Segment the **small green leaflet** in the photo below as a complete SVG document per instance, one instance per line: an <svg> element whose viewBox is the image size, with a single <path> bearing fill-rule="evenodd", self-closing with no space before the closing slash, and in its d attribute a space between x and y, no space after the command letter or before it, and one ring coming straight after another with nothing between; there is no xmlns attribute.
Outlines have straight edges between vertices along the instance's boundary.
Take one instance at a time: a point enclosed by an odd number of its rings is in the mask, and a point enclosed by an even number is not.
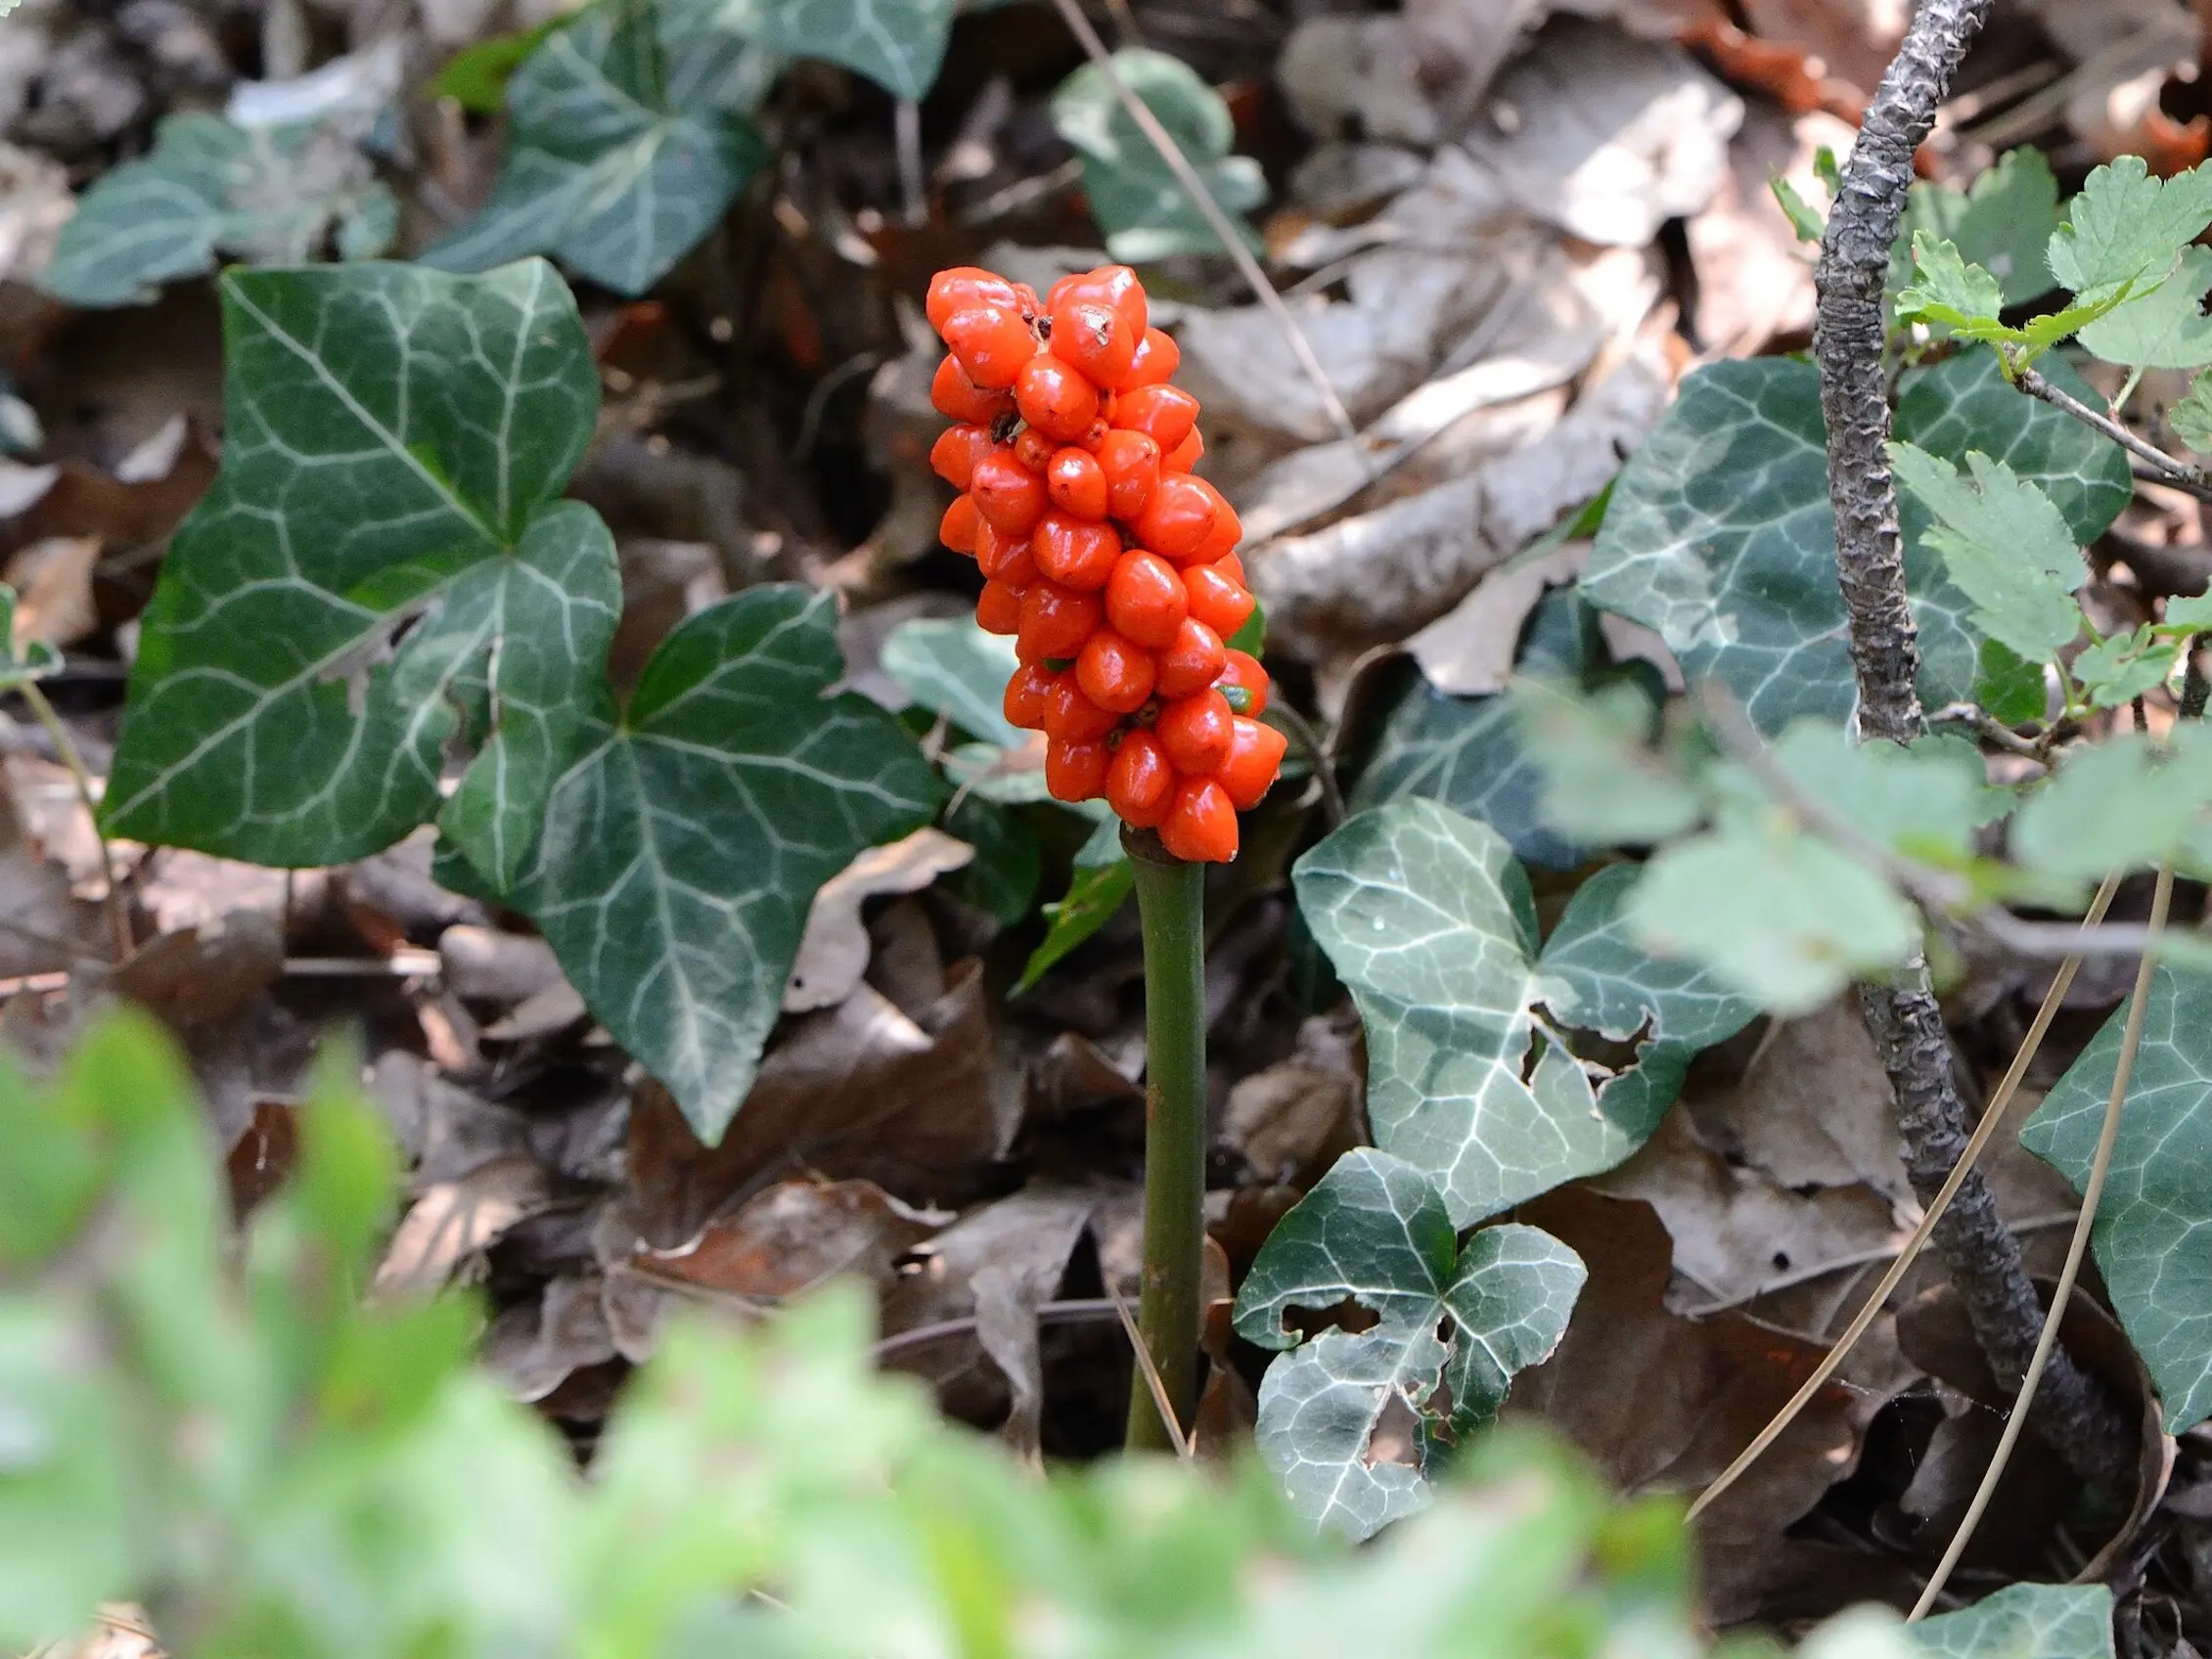
<svg viewBox="0 0 2212 1659"><path fill-rule="evenodd" d="M1601 688L1585 697L1569 688L1523 676L1508 689L1524 741L1543 778L1542 812L1547 823L1579 844L1596 847L1655 844L1695 826L1703 818L1703 805L1692 785L1647 745L1656 713L1639 686L1623 682Z"/></svg>
<svg viewBox="0 0 2212 1659"><path fill-rule="evenodd" d="M1369 1110L1378 1146L1437 1179L1455 1226L1465 1226L1574 1177L1612 1167L1644 1142L1672 1099L1681 1050L1741 1027L1755 1009L1675 964L1654 964L1616 931L1625 882L1591 883L1538 955L1534 908L1526 878L1498 832L1427 800L1405 799L1358 814L1300 858L1292 875L1301 914L1361 1009L1370 1054ZM1536 1008L1549 1005L1558 1025L1584 1024L1645 1040L1638 1064L1597 1088L1583 1063L1539 1029Z"/></svg>
<svg viewBox="0 0 2212 1659"><path fill-rule="evenodd" d="M1271 1363L1260 1391L1255 1442L1296 1510L1319 1527L1358 1541L1431 1502L1425 1475L1412 1464L1368 1458L1373 1433L1392 1400L1421 1416L1442 1381L1450 1387L1454 1423L1463 1433L1493 1420L1515 1372L1546 1360L1561 1337L1587 1273L1571 1249L1540 1230L1515 1224L1484 1229L1461 1250L1444 1199L1429 1177L1400 1159L1366 1147L1347 1153L1281 1222L1260 1251L1240 1294L1235 1321L1238 1332L1263 1347L1291 1350ZM1359 1334L1332 1329L1302 1344L1285 1322L1295 1309L1326 1311L1349 1298L1379 1317L1376 1326ZM1448 1317L1453 1334L1437 1334Z"/></svg>
<svg viewBox="0 0 2212 1659"><path fill-rule="evenodd" d="M580 276L632 296L648 290L709 231L767 154L747 122L781 65L751 40L759 23L751 0L600 0L568 25L552 33L508 83L509 134L494 194L475 218L424 251L424 263L454 271L481 271L528 253L555 255Z"/></svg>
<svg viewBox="0 0 2212 1659"><path fill-rule="evenodd" d="M2008 725L2016 726L2044 720L2049 703L2044 665L2021 658L1997 642L1986 637L1980 642L1972 699L1997 720Z"/></svg>
<svg viewBox="0 0 2212 1659"><path fill-rule="evenodd" d="M1968 338L1985 340L2009 339L2017 336L1998 319L2004 298L1998 279L1982 267L1964 262L1955 245L1919 230L1912 241L1912 261L1919 279L1897 296L1897 315L1900 321L1928 321Z"/></svg>
<svg viewBox="0 0 2212 1659"><path fill-rule="evenodd" d="M2185 396L2167 412L2167 422L2174 435L2189 449L2201 454L2212 453L2212 375L2199 375L2191 382Z"/></svg>
<svg viewBox="0 0 2212 1659"><path fill-rule="evenodd" d="M1778 172L1770 175L1769 188L1778 205L1789 221L1797 240L1802 243L1819 244L1825 233L1825 216L1806 202L1787 178Z"/></svg>
<svg viewBox="0 0 2212 1659"><path fill-rule="evenodd" d="M874 80L896 98L918 101L931 88L941 66L956 6L955 0L762 0L758 38L765 47L792 57L813 57L841 65Z"/></svg>
<svg viewBox="0 0 2212 1659"><path fill-rule="evenodd" d="M2083 625L2073 594L2088 578L2088 567L2069 527L2049 496L2000 462L1974 450L1966 454L1970 482L1950 465L1906 442L1891 442L1887 449L1899 480L1934 513L1938 521L1922 540L1943 555L1949 576L1976 606L1969 619L1975 629L2027 660L2046 660L2074 640Z"/></svg>
<svg viewBox="0 0 2212 1659"><path fill-rule="evenodd" d="M1089 867L1078 863L1065 897L1043 907L1049 924L1047 936L1031 954L1012 994L1020 995L1033 988L1047 971L1105 925L1116 914L1133 889L1134 868L1125 856Z"/></svg>
<svg viewBox="0 0 2212 1659"><path fill-rule="evenodd" d="M2151 626L2146 623L2130 632L2114 635L2084 650L2072 660L2071 671L2078 684L2089 693L2093 706L2115 709L2166 683L2177 666L2176 649L2170 641L2162 640Z"/></svg>
<svg viewBox="0 0 2212 1659"><path fill-rule="evenodd" d="M39 279L45 291L75 306L106 307L151 302L162 285L214 271L219 254L257 264L298 264L318 255L333 239L342 258L372 258L385 249L397 227L397 203L348 138L313 124L248 129L211 114L185 112L162 119L152 155L114 167L85 192L58 240L53 258Z"/></svg>
<svg viewBox="0 0 2212 1659"><path fill-rule="evenodd" d="M2070 749L2053 777L2026 799L2010 826L2010 849L2015 862L2036 873L2080 881L2099 879L2107 871L2144 869L2174 855L2195 870L2212 869L2212 830L2203 814L2212 803L2212 733L2201 722L2177 723L2162 748L2130 731Z"/></svg>
<svg viewBox="0 0 2212 1659"><path fill-rule="evenodd" d="M2142 157L2124 156L2093 171L2069 206L2068 221L2054 231L2046 253L2052 274L2079 299L2089 299L2143 279L2162 280L2174 267L2179 249L2193 242L2212 220L2212 165L2202 165L2164 181L2150 176Z"/></svg>
<svg viewBox="0 0 2212 1659"><path fill-rule="evenodd" d="M2104 1584L2059 1585L2026 1583L2009 1585L1970 1606L1905 1627L1905 1637L1914 1652L1935 1659L2113 1659L2112 1592Z"/></svg>
<svg viewBox="0 0 2212 1659"><path fill-rule="evenodd" d="M466 110L475 114L496 114L505 108L507 86L516 69L534 53L550 34L573 21L573 13L555 16L524 31L496 35L462 50L449 60L430 84L429 91L435 97L452 98Z"/></svg>
<svg viewBox="0 0 2212 1659"><path fill-rule="evenodd" d="M656 650L619 718L602 689L582 749L552 788L537 848L511 900L536 922L592 1012L672 1093L700 1139L714 1143L748 1093L762 1044L775 1022L814 892L863 849L927 823L938 797L926 760L894 717L857 694L827 695L842 674L832 594L783 585L753 588L686 618Z"/></svg>
<svg viewBox="0 0 2212 1659"><path fill-rule="evenodd" d="M611 639L621 595L612 540L593 511L557 498L591 438L598 382L575 304L549 266L531 260L472 280L397 265L229 274L223 281L228 428L217 481L176 534L147 616L104 813L114 832L279 866L339 863L385 847L434 813L484 875L503 885L520 868L554 774L575 748ZM442 814L438 786L447 742L459 738L478 750Z"/></svg>
<svg viewBox="0 0 2212 1659"><path fill-rule="evenodd" d="M1891 287L1901 286L1908 278L1904 250L1918 247L1921 236L1953 245L1960 258L1988 272L2002 288L2001 305L2013 306L2038 297L2054 286L2045 258L2046 244L2060 222L2057 184L2040 149L2027 145L2006 153L1964 192L1919 180L1912 185L1892 265Z"/></svg>
<svg viewBox="0 0 2212 1659"><path fill-rule="evenodd" d="M2212 975L2161 964L2153 970L2142 1036L2093 1236L2095 1253L2118 1316L2151 1374L2169 1432L2180 1433L2212 1415L2212 1306L2198 1289L2212 1278ZM2081 1188L2087 1180L2113 1079L2127 1012L2123 1005L2054 1087L2021 1132L2022 1143Z"/></svg>
<svg viewBox="0 0 2212 1659"><path fill-rule="evenodd" d="M2135 294L2079 330L2080 344L2105 362L2133 368L2195 369L2212 362L2212 319L2203 314L2202 306L2207 289L2212 287L2212 248L2185 247L2173 272L2155 286Z"/></svg>
<svg viewBox="0 0 2212 1659"><path fill-rule="evenodd" d="M1109 252L1118 260L1140 263L1185 254L1222 251L1220 240L1164 160L1123 108L1104 69L1087 64L1070 75L1054 96L1051 114L1057 131L1081 157L1085 192ZM1128 47L1111 55L1112 69L1177 142L1216 202L1256 249L1260 241L1240 216L1264 202L1267 188L1257 162L1232 154L1234 123L1222 99L1185 64L1160 52Z"/></svg>

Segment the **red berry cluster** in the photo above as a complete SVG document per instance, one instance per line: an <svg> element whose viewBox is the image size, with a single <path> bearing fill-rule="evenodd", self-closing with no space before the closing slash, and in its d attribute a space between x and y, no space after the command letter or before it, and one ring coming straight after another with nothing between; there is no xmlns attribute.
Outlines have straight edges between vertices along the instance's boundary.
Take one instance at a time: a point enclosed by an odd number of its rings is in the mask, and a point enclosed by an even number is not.
<svg viewBox="0 0 2212 1659"><path fill-rule="evenodd" d="M1126 824L1156 830L1169 853L1192 862L1226 862L1238 852L1237 811L1254 808L1276 778L1287 740L1256 718L1265 709L1267 677L1251 654L1225 646L1255 608L1236 550L1241 526L1227 501L1189 470L1202 453L1196 398L1169 383L1180 356L1173 339L1150 325L1145 291L1129 267L1110 266L1061 279L1047 294L968 266L939 272L927 292L927 317L951 349L932 382L933 406L957 422L932 447L933 469L964 493L944 514L940 535L948 548L973 556L987 581L976 607L982 628L1015 639L1020 664L1004 696L1009 721L1047 736L1046 782L1054 797L1071 802L1103 796Z"/></svg>

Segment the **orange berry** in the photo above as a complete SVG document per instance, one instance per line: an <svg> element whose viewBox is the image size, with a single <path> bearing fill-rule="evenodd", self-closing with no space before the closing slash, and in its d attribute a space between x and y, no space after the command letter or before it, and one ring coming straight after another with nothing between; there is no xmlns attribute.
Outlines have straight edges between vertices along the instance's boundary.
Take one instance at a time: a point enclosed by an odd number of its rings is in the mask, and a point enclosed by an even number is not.
<svg viewBox="0 0 2212 1659"><path fill-rule="evenodd" d="M1102 792L1111 754L1103 739L1074 742L1052 738L1047 744L1045 775L1048 791L1058 800L1072 803L1093 799Z"/></svg>
<svg viewBox="0 0 2212 1659"><path fill-rule="evenodd" d="M1048 498L1042 480L1019 464L1008 449L1001 447L977 461L971 477L970 492L978 513L1006 537L1017 539L1029 536L1045 513Z"/></svg>
<svg viewBox="0 0 2212 1659"><path fill-rule="evenodd" d="M1128 521L1139 517L1161 475L1160 446L1146 433L1109 428L1101 445L1097 455L1107 485L1109 511L1113 516Z"/></svg>
<svg viewBox="0 0 2212 1659"><path fill-rule="evenodd" d="M1210 561L1216 570L1229 577L1240 585L1249 588L1250 583L1240 555L1232 551Z"/></svg>
<svg viewBox="0 0 2212 1659"><path fill-rule="evenodd" d="M1049 737L1070 741L1085 741L1103 738L1120 724L1121 716L1095 703L1081 689L1072 670L1063 670L1051 676L1051 683L1045 695L1044 729Z"/></svg>
<svg viewBox="0 0 2212 1659"><path fill-rule="evenodd" d="M1104 607L1098 594L1078 592L1045 579L1023 592L1016 640L1017 658L1024 662L1060 661L1074 658L1084 644L1104 622Z"/></svg>
<svg viewBox="0 0 2212 1659"><path fill-rule="evenodd" d="M1190 472L1205 452L1203 438L1195 426L1167 455L1163 464L1168 471Z"/></svg>
<svg viewBox="0 0 2212 1659"><path fill-rule="evenodd" d="M1116 389L1130 390L1149 385L1163 384L1171 381L1180 364L1180 350L1173 338L1156 328L1148 328L1135 352L1130 369Z"/></svg>
<svg viewBox="0 0 2212 1659"><path fill-rule="evenodd" d="M1019 315L1007 306L986 304L965 308L950 316L941 332L946 342L971 383L990 391L1014 387L1026 364L1039 354L1034 333Z"/></svg>
<svg viewBox="0 0 2212 1659"><path fill-rule="evenodd" d="M1040 578L1028 539L1007 537L984 519L978 527L976 555L979 570L988 578L996 578L1018 590L1024 590Z"/></svg>
<svg viewBox="0 0 2212 1659"><path fill-rule="evenodd" d="M1023 420L1056 445L1075 442L1086 433L1100 413L1098 388L1077 369L1050 353L1037 353L1022 368L1016 385L1016 406Z"/></svg>
<svg viewBox="0 0 2212 1659"><path fill-rule="evenodd" d="M1143 431L1153 437L1170 456L1194 429L1200 409L1197 400L1189 392L1173 385L1157 384L1134 388L1120 395L1112 418L1115 426Z"/></svg>
<svg viewBox="0 0 2212 1659"><path fill-rule="evenodd" d="M1123 315L1110 304L1066 294L1051 313L1050 350L1099 387L1115 388L1125 378L1136 355L1140 336L1132 333Z"/></svg>
<svg viewBox="0 0 2212 1659"><path fill-rule="evenodd" d="M1153 655L1113 630L1103 626L1082 646L1074 671L1081 690L1095 704L1118 714L1134 713L1152 693L1156 672Z"/></svg>
<svg viewBox="0 0 2212 1659"><path fill-rule="evenodd" d="M1036 664L1025 664L1018 667L1009 681L1003 699L1002 710L1008 722L1019 730L1044 731L1046 698L1054 678L1051 672Z"/></svg>
<svg viewBox="0 0 2212 1659"><path fill-rule="evenodd" d="M1216 684L1227 665L1227 653L1219 635L1195 617L1185 617L1173 643L1159 653L1156 689L1160 696L1173 698L1194 695Z"/></svg>
<svg viewBox="0 0 2212 1659"><path fill-rule="evenodd" d="M1054 512L1040 520L1031 541L1035 559L1045 575L1066 587L1083 590L1103 590L1110 577L1122 548L1119 534L1108 523L1088 521Z"/></svg>
<svg viewBox="0 0 2212 1659"><path fill-rule="evenodd" d="M929 283L925 308L931 328L941 331L956 312L977 306L996 305L1019 313L1019 299L1016 286L988 271L975 267L953 267L938 272Z"/></svg>
<svg viewBox="0 0 2212 1659"><path fill-rule="evenodd" d="M1225 500L1220 500L1217 493L1215 516L1212 526L1192 557L1191 562L1218 565L1220 560L1234 554L1242 533L1241 520Z"/></svg>
<svg viewBox="0 0 2212 1659"><path fill-rule="evenodd" d="M1275 782L1287 746L1287 735L1254 719L1239 717L1235 720L1229 758L1215 778L1238 810L1246 812L1256 807Z"/></svg>
<svg viewBox="0 0 2212 1659"><path fill-rule="evenodd" d="M1255 657L1241 650L1230 649L1226 651L1227 664L1217 684L1226 694L1232 687L1243 694L1241 707L1235 697L1230 698L1238 715L1255 718L1265 711L1268 701L1269 676ZM1111 606L1109 590L1108 612L1110 617Z"/></svg>
<svg viewBox="0 0 2212 1659"><path fill-rule="evenodd" d="M1027 471L1038 475L1044 474L1058 450L1053 440L1033 427L1025 427L1013 441L1012 450L1016 460Z"/></svg>
<svg viewBox="0 0 2212 1659"><path fill-rule="evenodd" d="M1016 307L1025 319L1032 321L1046 314L1036 290L1029 284L1016 282L1012 285L1016 297Z"/></svg>
<svg viewBox="0 0 2212 1659"><path fill-rule="evenodd" d="M1105 520L1110 504L1107 477L1099 458L1080 448L1071 446L1059 450L1045 470L1048 493L1055 506L1071 516L1090 521Z"/></svg>
<svg viewBox="0 0 2212 1659"><path fill-rule="evenodd" d="M1188 561L1206 541L1215 524L1217 494L1199 480L1181 473L1164 473L1132 526L1139 542L1179 564Z"/></svg>
<svg viewBox="0 0 2212 1659"><path fill-rule="evenodd" d="M1224 640L1234 636L1252 612L1256 602L1250 592L1212 565L1195 563L1184 571L1184 580L1189 599L1190 615L1210 628Z"/></svg>
<svg viewBox="0 0 2212 1659"><path fill-rule="evenodd" d="M1013 636L1016 634L1020 621L1024 595L1003 582L992 580L986 582L976 604L976 621L984 631L998 636Z"/></svg>
<svg viewBox="0 0 2212 1659"><path fill-rule="evenodd" d="M952 551L973 556L978 545L979 523L975 502L966 494L956 498L945 510L940 520L939 533L941 542Z"/></svg>
<svg viewBox="0 0 2212 1659"><path fill-rule="evenodd" d="M1125 822L1137 828L1156 828L1172 805L1178 777L1153 734L1140 729L1125 734L1113 754L1105 783L1105 795L1110 807Z"/></svg>
<svg viewBox="0 0 2212 1659"><path fill-rule="evenodd" d="M957 489L967 490L975 463L996 446L987 426L976 424L960 424L947 428L934 442L929 457L932 470Z"/></svg>
<svg viewBox="0 0 2212 1659"><path fill-rule="evenodd" d="M1011 392L986 390L970 381L956 358L949 355L939 363L932 380L931 404L938 412L956 421L987 425L1013 409L1014 401Z"/></svg>
<svg viewBox="0 0 2212 1659"><path fill-rule="evenodd" d="M1114 628L1139 645L1157 650L1173 646L1188 612L1188 600L1182 579L1173 567L1155 555L1138 548L1123 552L1114 565L1106 590L1106 614Z"/></svg>
<svg viewBox="0 0 2212 1659"><path fill-rule="evenodd" d="M1238 828L1234 808L1226 792L1213 780L1183 779L1169 811L1157 829L1162 842L1171 855L1192 862L1230 862L1238 851Z"/></svg>
<svg viewBox="0 0 2212 1659"><path fill-rule="evenodd" d="M1200 694L1168 701L1159 714L1152 729L1177 771L1189 776L1213 776L1226 764L1230 754L1235 716L1221 691L1210 688Z"/></svg>

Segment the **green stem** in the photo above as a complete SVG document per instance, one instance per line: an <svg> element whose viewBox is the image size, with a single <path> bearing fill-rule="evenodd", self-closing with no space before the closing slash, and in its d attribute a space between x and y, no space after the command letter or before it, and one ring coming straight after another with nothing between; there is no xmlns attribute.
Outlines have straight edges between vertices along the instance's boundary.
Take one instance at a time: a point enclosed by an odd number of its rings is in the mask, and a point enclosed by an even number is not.
<svg viewBox="0 0 2212 1659"><path fill-rule="evenodd" d="M1206 1113L1202 924L1203 867L1172 858L1150 831L1124 831L1124 845L1132 860L1144 942L1147 1025L1147 1123L1144 1209L1144 1265L1138 1331L1180 1421L1188 1426L1195 1412L1199 1336ZM1170 1451L1176 1439L1158 1413L1141 1363L1133 1380L1125 1444L1132 1451Z"/></svg>

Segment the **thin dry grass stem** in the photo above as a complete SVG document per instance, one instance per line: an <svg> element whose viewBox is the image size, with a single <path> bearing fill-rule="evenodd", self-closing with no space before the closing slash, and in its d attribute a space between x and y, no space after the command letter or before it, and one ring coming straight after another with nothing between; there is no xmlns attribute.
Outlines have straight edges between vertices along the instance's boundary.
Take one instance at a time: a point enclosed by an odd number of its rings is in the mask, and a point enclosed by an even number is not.
<svg viewBox="0 0 2212 1659"><path fill-rule="evenodd" d="M1693 1519L1730 1488L1783 1432L1834 1373L1882 1310L1889 1297L1932 1235L1934 1229L1992 1140L2080 967L2083 958L2070 956L2062 962L2009 1068L1994 1093L1963 1153L1904 1247L1866 1299L1854 1319L1797 1392L1692 1504L1688 1516ZM2096 925L2107 911L2120 883L2115 874L2101 883L2082 922L2085 927Z"/></svg>
<svg viewBox="0 0 2212 1659"><path fill-rule="evenodd" d="M99 808L89 772L52 704L36 682L25 680L18 689L56 748L58 759L70 776L96 835L106 888L105 908L111 931L114 964L120 965L132 953L134 947L123 896L116 876L111 842L100 822Z"/></svg>
<svg viewBox="0 0 2212 1659"><path fill-rule="evenodd" d="M2141 1042L2154 959L2146 955L2139 964L2107 1102L2068 1253L2051 1300L2032 1358L1994 1455L1968 1509L1908 1619L1922 1619L1937 1599L1971 1540L2009 1460L2042 1377L2056 1344L2058 1330L2085 1256L2109 1168L2124 1101ZM2171 859L2158 872L2150 912L2152 928L2164 925L2174 884Z"/></svg>
<svg viewBox="0 0 2212 1659"><path fill-rule="evenodd" d="M1195 1454L1188 1435L1180 1423L1170 1399L1164 1379L1145 1342L1126 1301L1108 1278L1106 1288L1130 1343L1134 1358L1178 1458L1185 1461L1191 1460Z"/></svg>
<svg viewBox="0 0 2212 1659"><path fill-rule="evenodd" d="M1176 141L1120 75L1104 42L1076 0L1054 0L1061 16L1125 111L1169 168L1229 253L1257 299L1277 323L1304 374L1312 381L1341 438L1356 442L1359 431L1291 312Z"/></svg>

